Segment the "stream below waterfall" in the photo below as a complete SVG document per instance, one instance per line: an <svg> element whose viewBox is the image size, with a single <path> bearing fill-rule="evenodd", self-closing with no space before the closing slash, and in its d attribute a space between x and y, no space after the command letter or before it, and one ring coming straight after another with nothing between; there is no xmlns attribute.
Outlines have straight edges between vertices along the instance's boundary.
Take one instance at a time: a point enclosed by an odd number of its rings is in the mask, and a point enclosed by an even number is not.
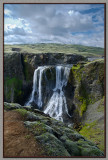
<svg viewBox="0 0 108 160"><path fill-rule="evenodd" d="M52 76L52 68L49 67L51 66L40 66L34 71L33 82L33 87L32 92L30 96L28 101L27 101L25 105L28 106L32 106L32 103L35 103L38 108L41 109L43 108L43 112L51 117L55 118L57 120L63 121L63 115L66 114L67 114L68 117L71 117L68 112L68 109L65 95L64 90L64 89L67 84L70 71L70 68L73 66L67 65L68 66L56 65L58 66L53 66L53 73L55 70L55 83L54 87L50 88L51 91L52 89L52 95L48 94L51 97L47 100L46 105L43 102L44 97L42 92L46 92L45 94L47 99L47 91L48 90L43 91L43 78L47 79L47 83L51 83L52 81L51 79L50 82L47 76L46 77L46 73L50 68L50 73ZM43 106L45 105L45 107Z"/></svg>

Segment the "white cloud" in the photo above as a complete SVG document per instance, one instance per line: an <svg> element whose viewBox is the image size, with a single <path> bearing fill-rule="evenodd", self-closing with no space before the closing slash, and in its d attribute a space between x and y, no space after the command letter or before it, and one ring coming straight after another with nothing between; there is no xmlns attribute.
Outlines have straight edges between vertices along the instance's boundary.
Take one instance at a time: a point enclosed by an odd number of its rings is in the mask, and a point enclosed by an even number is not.
<svg viewBox="0 0 108 160"><path fill-rule="evenodd" d="M4 13L5 15L10 16L12 12L10 10L6 9L5 8Z"/></svg>
<svg viewBox="0 0 108 160"><path fill-rule="evenodd" d="M66 43L81 44L86 45L99 46L103 47L104 45L104 38L103 29L104 31L103 23L104 23L103 19L104 11L102 7L104 6L102 5L97 5L83 4L85 5L77 4L70 5L60 4L56 5L58 4L53 5L49 4L27 4L18 4L14 5L10 4L7 8L5 4L5 9L10 10L7 12L11 11L12 12L8 14L9 16L5 18L4 24L5 28L5 43L29 43L29 39L31 44L32 43L42 43L46 42L57 43ZM15 36L12 39L11 36Z"/></svg>

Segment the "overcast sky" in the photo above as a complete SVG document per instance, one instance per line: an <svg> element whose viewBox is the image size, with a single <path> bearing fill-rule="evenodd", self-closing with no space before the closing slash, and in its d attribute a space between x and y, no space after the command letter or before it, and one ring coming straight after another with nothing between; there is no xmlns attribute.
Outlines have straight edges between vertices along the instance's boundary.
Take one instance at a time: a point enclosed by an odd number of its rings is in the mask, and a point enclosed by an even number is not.
<svg viewBox="0 0 108 160"><path fill-rule="evenodd" d="M74 44L79 44L89 46L104 47L104 4L5 4L4 7L4 43L7 44L15 44L48 43L53 43Z"/></svg>

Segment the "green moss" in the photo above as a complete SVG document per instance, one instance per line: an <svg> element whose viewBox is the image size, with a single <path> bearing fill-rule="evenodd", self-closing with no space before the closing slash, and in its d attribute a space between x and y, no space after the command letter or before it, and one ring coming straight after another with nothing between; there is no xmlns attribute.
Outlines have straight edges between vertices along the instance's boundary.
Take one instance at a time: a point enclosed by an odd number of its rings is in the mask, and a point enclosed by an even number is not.
<svg viewBox="0 0 108 160"><path fill-rule="evenodd" d="M26 117L27 115L27 110L23 109L16 109L15 111L19 112L23 117Z"/></svg>
<svg viewBox="0 0 108 160"><path fill-rule="evenodd" d="M6 100L10 101L13 100L11 101L16 101L20 98L18 97L21 97L23 93L22 90L22 80L19 79L15 77L13 78L6 78L4 82L5 97Z"/></svg>
<svg viewBox="0 0 108 160"><path fill-rule="evenodd" d="M83 68L80 69L81 65L79 64L75 65L74 64L71 70L73 75L73 77L75 80L76 82L76 79L79 83L81 80L81 72Z"/></svg>
<svg viewBox="0 0 108 160"><path fill-rule="evenodd" d="M89 140L90 140L96 144L103 152L104 150L104 131L97 127L97 121L95 121L93 122L88 124L86 123L82 128L79 133L85 137Z"/></svg>
<svg viewBox="0 0 108 160"><path fill-rule="evenodd" d="M77 90L75 92L75 98L77 102L78 100L77 104L79 113L82 118L84 112L86 111L87 107L87 106L89 103L89 98L88 94L86 90L86 85L85 87L84 82L83 84L81 80L80 83L79 88L77 88Z"/></svg>
<svg viewBox="0 0 108 160"><path fill-rule="evenodd" d="M80 64L76 65L73 65L72 70L76 70L80 68Z"/></svg>
<svg viewBox="0 0 108 160"><path fill-rule="evenodd" d="M83 104L81 106L81 117L83 114L83 112L85 112L87 108L86 99L83 99Z"/></svg>
<svg viewBox="0 0 108 160"><path fill-rule="evenodd" d="M32 125L32 129L33 131L36 135L40 135L46 132L47 131L45 127L45 124L41 122L37 121L39 122L36 122L36 123Z"/></svg>
<svg viewBox="0 0 108 160"><path fill-rule="evenodd" d="M30 139L32 137L30 135L26 135L25 138L26 139Z"/></svg>

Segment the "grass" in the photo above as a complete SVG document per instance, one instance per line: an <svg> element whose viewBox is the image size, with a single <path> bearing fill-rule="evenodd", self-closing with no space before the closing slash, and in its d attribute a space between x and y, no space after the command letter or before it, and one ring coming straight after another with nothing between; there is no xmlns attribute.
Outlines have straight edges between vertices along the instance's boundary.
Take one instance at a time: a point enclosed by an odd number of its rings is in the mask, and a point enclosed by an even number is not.
<svg viewBox="0 0 108 160"><path fill-rule="evenodd" d="M79 133L85 137L89 140L90 140L96 144L103 152L104 150L104 130L103 130L98 127L97 126L97 121L95 121L93 122L88 124L86 123L84 127L81 129Z"/></svg>
<svg viewBox="0 0 108 160"><path fill-rule="evenodd" d="M12 53L16 51L12 51L12 48L20 48L20 51L18 52L25 53L23 52L28 53L35 53L33 54L42 53L57 53L74 54L80 54L84 56L95 57L99 57L104 56L104 49L99 47L91 47L79 45L65 44L52 44L43 43L39 44L27 44L11 45L4 45L4 53Z"/></svg>

